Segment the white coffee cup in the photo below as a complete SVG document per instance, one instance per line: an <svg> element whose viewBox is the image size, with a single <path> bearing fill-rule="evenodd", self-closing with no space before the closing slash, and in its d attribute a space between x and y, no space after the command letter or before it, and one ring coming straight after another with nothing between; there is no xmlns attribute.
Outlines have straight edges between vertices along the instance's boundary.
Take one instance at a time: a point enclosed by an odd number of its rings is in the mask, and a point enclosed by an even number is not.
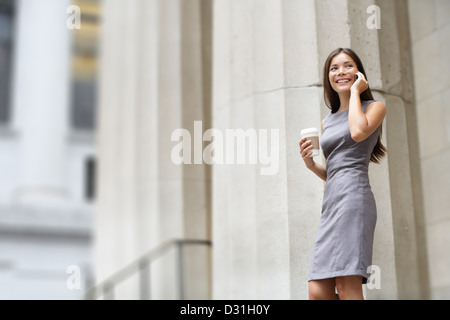
<svg viewBox="0 0 450 320"><path fill-rule="evenodd" d="M319 140L318 129L316 128L307 128L302 130L301 131L301 138L306 138L306 142L307 140L311 140L313 147L311 150L312 152L312 157L317 156L320 154L319 149Z"/></svg>

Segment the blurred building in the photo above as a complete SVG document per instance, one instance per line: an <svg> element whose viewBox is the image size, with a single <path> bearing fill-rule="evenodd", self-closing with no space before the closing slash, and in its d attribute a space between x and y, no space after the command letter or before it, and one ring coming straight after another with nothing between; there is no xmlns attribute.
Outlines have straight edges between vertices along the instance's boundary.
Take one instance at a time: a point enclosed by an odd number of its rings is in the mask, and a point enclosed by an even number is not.
<svg viewBox="0 0 450 320"><path fill-rule="evenodd" d="M83 0L72 2L68 0L32 1L28 0L1 0L0 5L0 170L0 268L0 299L81 299L92 278L92 233L96 152L95 141L96 68L98 12L98 2ZM72 11L67 11L73 3L82 9L82 29L69 29Z"/></svg>

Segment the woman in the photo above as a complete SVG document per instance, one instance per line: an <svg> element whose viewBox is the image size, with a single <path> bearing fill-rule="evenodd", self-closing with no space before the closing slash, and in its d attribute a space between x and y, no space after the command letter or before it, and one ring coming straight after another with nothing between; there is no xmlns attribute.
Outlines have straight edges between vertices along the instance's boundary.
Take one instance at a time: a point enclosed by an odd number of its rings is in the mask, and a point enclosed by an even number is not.
<svg viewBox="0 0 450 320"><path fill-rule="evenodd" d="M325 167L312 159L311 142L303 137L300 141L300 153L307 168L326 182L325 186L320 225L313 251L308 287L310 299L363 299L362 284L366 283L368 276L367 269L372 263L372 251L374 231L376 222L376 206L369 182L368 175L369 162L378 163L385 154L387 149L381 144L382 124L387 109L384 104L373 99L362 63L354 51L348 48L339 48L330 53L324 65L324 99L331 111L322 122L322 131L321 146L325 159ZM338 295L334 294L336 288Z"/></svg>

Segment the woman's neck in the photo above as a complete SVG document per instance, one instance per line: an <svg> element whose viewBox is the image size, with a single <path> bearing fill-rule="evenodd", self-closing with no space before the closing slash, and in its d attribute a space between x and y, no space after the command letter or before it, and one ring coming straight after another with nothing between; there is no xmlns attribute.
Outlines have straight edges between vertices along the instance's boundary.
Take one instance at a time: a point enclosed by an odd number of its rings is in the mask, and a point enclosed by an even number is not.
<svg viewBox="0 0 450 320"><path fill-rule="evenodd" d="M347 110L349 108L350 94L351 96L350 92L346 93L339 93L340 107L338 111L339 112Z"/></svg>

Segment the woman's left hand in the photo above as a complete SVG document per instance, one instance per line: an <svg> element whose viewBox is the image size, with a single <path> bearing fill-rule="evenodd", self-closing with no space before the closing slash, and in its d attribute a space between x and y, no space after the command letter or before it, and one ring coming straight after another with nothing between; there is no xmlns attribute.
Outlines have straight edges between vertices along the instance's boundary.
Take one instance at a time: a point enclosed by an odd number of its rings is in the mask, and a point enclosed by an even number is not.
<svg viewBox="0 0 450 320"><path fill-rule="evenodd" d="M368 83L364 76L361 72L357 72L358 78L353 84L351 88L352 91L355 91L355 93L360 94L365 91L368 87Z"/></svg>

